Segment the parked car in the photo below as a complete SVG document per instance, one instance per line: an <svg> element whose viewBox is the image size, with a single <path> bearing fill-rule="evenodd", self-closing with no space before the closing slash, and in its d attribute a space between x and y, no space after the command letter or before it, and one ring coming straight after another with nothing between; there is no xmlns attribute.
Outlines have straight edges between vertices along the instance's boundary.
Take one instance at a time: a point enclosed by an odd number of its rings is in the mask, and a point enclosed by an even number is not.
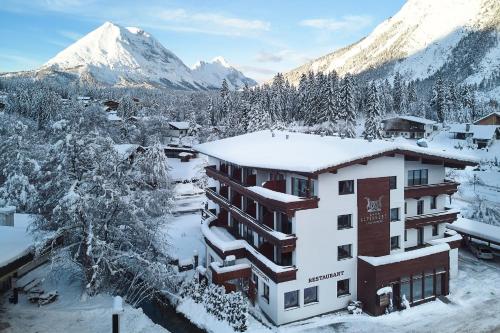
<svg viewBox="0 0 500 333"><path fill-rule="evenodd" d="M493 253L489 247L485 245L477 244L470 242L469 247L471 251L476 257L480 259L491 260L494 258Z"/></svg>

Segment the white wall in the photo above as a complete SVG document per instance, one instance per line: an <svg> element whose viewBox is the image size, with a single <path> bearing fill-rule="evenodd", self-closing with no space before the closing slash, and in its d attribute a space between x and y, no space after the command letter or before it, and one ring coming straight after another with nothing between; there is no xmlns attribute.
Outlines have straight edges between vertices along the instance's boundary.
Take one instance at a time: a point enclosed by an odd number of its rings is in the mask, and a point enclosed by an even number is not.
<svg viewBox="0 0 500 333"><path fill-rule="evenodd" d="M317 209L298 211L294 220L294 229L298 239L295 252L296 264L298 269L296 280L278 284L277 289L277 314L276 323L281 324L317 315L346 307L349 301L357 299L357 184L356 179L397 176L397 189L390 191L390 208L399 207L403 218L404 196L404 158L399 155L395 157L383 157L368 161L368 165L356 165L339 170L337 174L328 173L320 174L318 178L317 189L320 200ZM284 292L299 290L300 308L284 310ZM313 305L303 305L303 288L318 286L319 302ZM338 181L355 179L355 193L347 195L338 195ZM337 230L337 215L352 214L353 229ZM337 246L352 243L352 259L337 261ZM338 280L350 278L350 296L336 298ZM391 223L391 235L399 235L402 243L404 237L404 225L402 221ZM345 271L341 276L309 283L309 278L326 274L335 273L341 271Z"/></svg>
<svg viewBox="0 0 500 333"><path fill-rule="evenodd" d="M411 170L428 169L428 184L443 183L445 176L445 169L442 165L438 165L424 164L419 161L405 161L405 185L408 186L408 181L407 177L408 175L408 171Z"/></svg>

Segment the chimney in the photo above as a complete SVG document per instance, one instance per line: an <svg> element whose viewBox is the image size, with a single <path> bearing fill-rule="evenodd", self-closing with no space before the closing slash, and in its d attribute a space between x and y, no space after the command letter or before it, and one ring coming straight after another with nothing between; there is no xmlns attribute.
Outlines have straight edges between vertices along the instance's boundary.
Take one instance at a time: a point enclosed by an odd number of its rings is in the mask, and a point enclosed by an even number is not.
<svg viewBox="0 0 500 333"><path fill-rule="evenodd" d="M470 125L468 122L466 125L466 132L469 132L470 130Z"/></svg>
<svg viewBox="0 0 500 333"><path fill-rule="evenodd" d="M16 206L6 206L4 207L0 207L0 226L14 226L14 215L16 210Z"/></svg>

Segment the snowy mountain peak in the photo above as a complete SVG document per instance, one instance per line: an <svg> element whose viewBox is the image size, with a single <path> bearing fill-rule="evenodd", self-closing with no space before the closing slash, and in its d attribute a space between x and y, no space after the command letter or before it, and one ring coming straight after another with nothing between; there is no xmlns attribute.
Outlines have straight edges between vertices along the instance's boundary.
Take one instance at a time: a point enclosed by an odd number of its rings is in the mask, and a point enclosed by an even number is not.
<svg viewBox="0 0 500 333"><path fill-rule="evenodd" d="M217 63L223 66L224 67L228 68L232 67L226 60L225 58L221 56L218 56L212 59L212 63Z"/></svg>
<svg viewBox="0 0 500 333"><path fill-rule="evenodd" d="M368 36L353 44L321 57L295 69L284 76L295 85L299 82L301 75L309 71L327 73L334 70L342 76L348 73L364 75L366 79L391 79L398 71L408 80L422 80L431 79L438 73L458 82L479 83L483 80L487 80L493 75L497 75L500 67L500 0L408 0L396 14L379 24Z"/></svg>
<svg viewBox="0 0 500 333"><path fill-rule="evenodd" d="M249 80L240 71L241 77L235 79L232 71L224 73L218 71L219 76L217 80L211 77L204 81L204 76L186 66L174 53L167 49L151 35L138 27L124 27L110 22L106 22L59 53L45 64L38 72L39 74L59 72L74 74L81 80L86 80L105 85L118 86L143 86L194 90L219 88L224 78L235 82L233 88L239 88L242 81ZM221 68L228 64L222 57L218 57L218 63Z"/></svg>
<svg viewBox="0 0 500 333"><path fill-rule="evenodd" d="M245 76L241 71L230 65L226 59L221 56L213 58L211 62L199 61L192 67L193 76L199 80L209 83L210 86L219 87L225 78L230 89L241 89L245 84L252 86L257 84L255 81Z"/></svg>

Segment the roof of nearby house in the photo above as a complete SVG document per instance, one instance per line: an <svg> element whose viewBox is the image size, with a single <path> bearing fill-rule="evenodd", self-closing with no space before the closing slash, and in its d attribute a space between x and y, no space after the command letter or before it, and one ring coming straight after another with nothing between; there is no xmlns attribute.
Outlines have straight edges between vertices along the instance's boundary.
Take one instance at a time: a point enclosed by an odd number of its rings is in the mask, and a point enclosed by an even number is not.
<svg viewBox="0 0 500 333"><path fill-rule="evenodd" d="M431 120L424 118L413 116L395 116L397 117L393 117L387 118L383 120L384 122L387 121L397 119L401 119L413 122L424 124L436 124L436 121Z"/></svg>
<svg viewBox="0 0 500 333"><path fill-rule="evenodd" d="M34 243L34 237L27 229L32 221L32 215L24 214L14 214L14 226L0 226L0 267L5 266L19 258L30 252Z"/></svg>
<svg viewBox="0 0 500 333"><path fill-rule="evenodd" d="M361 139L344 139L337 137L323 136L308 134L276 131L274 136L267 130L247 134L201 144L194 147L201 153L242 166L309 173L319 173L339 169L353 164L365 162L370 159L392 154L418 155L427 158L432 158L464 165L475 165L478 161L473 157L467 157L462 154L419 147L406 141L395 141L375 140L371 142Z"/></svg>
<svg viewBox="0 0 500 333"><path fill-rule="evenodd" d="M472 133L472 139L488 140L493 138L499 126L495 125L484 125L462 124L450 124L450 133ZM467 125L469 126L469 130L467 130Z"/></svg>
<svg viewBox="0 0 500 333"><path fill-rule="evenodd" d="M184 130L189 128L189 122L169 122L169 125L175 128L175 129Z"/></svg>
<svg viewBox="0 0 500 333"><path fill-rule="evenodd" d="M500 117L500 112L493 112L489 114L478 119L474 121L474 124L476 124L476 123L489 117L494 115L498 117ZM484 126L488 126L486 125L481 125Z"/></svg>

